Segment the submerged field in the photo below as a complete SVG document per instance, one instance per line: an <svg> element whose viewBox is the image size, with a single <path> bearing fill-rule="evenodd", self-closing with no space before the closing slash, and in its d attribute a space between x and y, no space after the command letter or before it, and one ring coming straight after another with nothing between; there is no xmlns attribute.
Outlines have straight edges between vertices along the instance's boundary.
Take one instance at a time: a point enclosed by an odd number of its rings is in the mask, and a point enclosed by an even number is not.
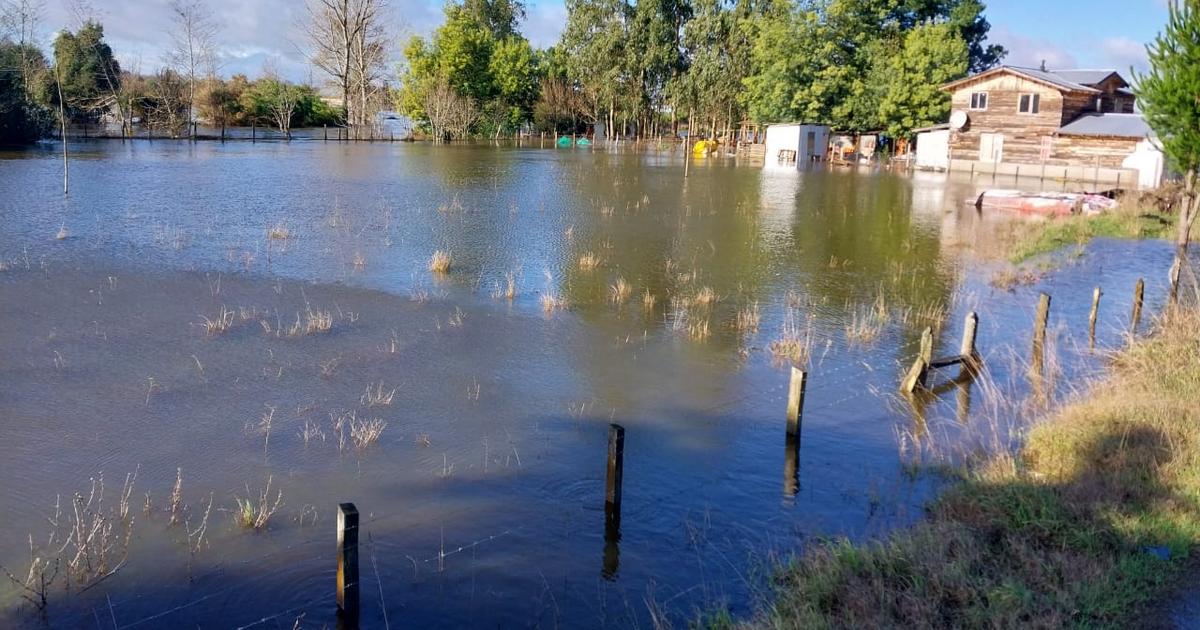
<svg viewBox="0 0 1200 630"><path fill-rule="evenodd" d="M970 451L1010 448L1024 436L1019 420L1082 387L1104 368L1104 351L1125 344L1133 283L1147 276L1147 315L1159 307L1170 250L1163 243L1100 241L1038 278L1003 289L991 282L998 266L977 255L994 246L995 225L961 202L976 195L970 183L852 171L773 174L724 162L684 165L672 156L480 147L291 144L227 145L158 143L77 145L71 197L62 198L53 150L0 154L0 377L0 458L5 467L0 564L23 583L32 564L55 576L44 611L53 626L74 627L100 618L117 627L201 624L321 627L333 621L333 514L337 502L354 501L363 515L363 608L367 624L623 626L685 621L715 607L749 617L767 586L764 559L826 537L872 538L917 521L942 481L914 465ZM954 353L966 312L978 311L987 379L915 406L893 393L926 325L937 329L936 355ZM619 544L603 540L604 457L610 421L626 427L624 516ZM798 466L793 478L783 435L788 365L795 361L810 372ZM1037 292L1052 292L1051 361L1046 380L1033 387L1025 370ZM0 592L0 619L7 625L40 625L32 593L10 580ZM1086 323L1094 285L1104 285L1096 351L1088 349ZM74 521L99 526L104 544L79 548L70 532ZM104 504L87 499L103 474ZM87 508L74 517L75 492Z"/></svg>

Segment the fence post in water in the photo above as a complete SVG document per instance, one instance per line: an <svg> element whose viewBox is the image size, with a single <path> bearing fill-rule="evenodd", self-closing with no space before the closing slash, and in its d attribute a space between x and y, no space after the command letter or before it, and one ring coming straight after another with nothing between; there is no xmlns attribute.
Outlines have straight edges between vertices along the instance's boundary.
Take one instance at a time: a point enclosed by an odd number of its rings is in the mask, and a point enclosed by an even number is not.
<svg viewBox="0 0 1200 630"><path fill-rule="evenodd" d="M902 392L911 394L920 386L924 386L932 358L933 334L931 327L926 327L922 334L919 354L904 379L901 386Z"/></svg>
<svg viewBox="0 0 1200 630"><path fill-rule="evenodd" d="M252 121L252 143L257 141L256 140L256 121Z"/></svg>
<svg viewBox="0 0 1200 630"><path fill-rule="evenodd" d="M1100 299L1102 295L1101 287L1098 286L1094 288L1091 308L1089 316L1089 348L1094 348L1095 344L1095 333L1098 316L1098 310Z"/></svg>
<svg viewBox="0 0 1200 630"><path fill-rule="evenodd" d="M608 446L605 506L606 520L606 533L614 533L619 530L621 503L623 472L624 428L616 424L610 424Z"/></svg>
<svg viewBox="0 0 1200 630"><path fill-rule="evenodd" d="M336 596L339 613L355 628L359 615L360 594L359 589L358 539L359 513L353 503L342 503L338 505L337 523L338 558L337 571L337 585Z"/></svg>
<svg viewBox="0 0 1200 630"><path fill-rule="evenodd" d="M1046 331L1051 301L1051 296L1043 291L1040 295L1036 314L1031 363L1031 371L1036 377L1044 373L1044 348L1046 336Z"/></svg>
<svg viewBox="0 0 1200 630"><path fill-rule="evenodd" d="M978 315L973 311L968 313L965 319L963 335L960 347L960 355L962 358L962 364L966 370L973 370L977 368L979 363L978 354L976 350L976 345L978 321Z"/></svg>
<svg viewBox="0 0 1200 630"><path fill-rule="evenodd" d="M806 389L807 372L792 366L789 387L787 409L787 436L792 437L799 437L801 430L802 415Z"/></svg>
<svg viewBox="0 0 1200 630"><path fill-rule="evenodd" d="M1177 302L1179 280L1182 267L1182 257L1181 252L1177 252L1173 263L1169 273L1169 299L1168 304L1172 306Z"/></svg>
<svg viewBox="0 0 1200 630"><path fill-rule="evenodd" d="M1131 334L1136 334L1140 321L1144 298L1144 292L1145 284L1143 278L1139 278L1135 286L1135 290L1131 318L1131 326L1130 330Z"/></svg>
<svg viewBox="0 0 1200 630"><path fill-rule="evenodd" d="M327 124L323 124L323 141L327 142L328 140L328 128Z"/></svg>

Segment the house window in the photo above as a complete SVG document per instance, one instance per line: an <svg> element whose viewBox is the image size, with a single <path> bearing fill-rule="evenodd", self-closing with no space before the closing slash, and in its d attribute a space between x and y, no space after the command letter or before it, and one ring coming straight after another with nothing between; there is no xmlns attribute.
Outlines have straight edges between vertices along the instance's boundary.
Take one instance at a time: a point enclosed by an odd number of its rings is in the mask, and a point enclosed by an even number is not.
<svg viewBox="0 0 1200 630"><path fill-rule="evenodd" d="M1021 94L1019 100L1019 113L1026 114L1038 114L1040 110L1040 95L1035 93L1036 94Z"/></svg>
<svg viewBox="0 0 1200 630"><path fill-rule="evenodd" d="M986 110L987 108L988 92L975 92L971 93L970 110Z"/></svg>

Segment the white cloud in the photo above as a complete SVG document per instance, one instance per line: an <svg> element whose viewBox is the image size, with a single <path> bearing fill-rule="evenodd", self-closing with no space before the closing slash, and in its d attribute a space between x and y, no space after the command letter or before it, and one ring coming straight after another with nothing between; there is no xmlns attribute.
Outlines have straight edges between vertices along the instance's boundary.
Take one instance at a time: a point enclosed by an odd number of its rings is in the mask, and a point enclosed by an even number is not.
<svg viewBox="0 0 1200 630"><path fill-rule="evenodd" d="M1004 46L1009 52L1002 63L1016 66L1039 67L1043 61L1049 69L1063 69L1079 67L1075 57L1060 45L1046 40L1031 38L1012 31L1004 27L994 27L989 34L989 41Z"/></svg>
<svg viewBox="0 0 1200 630"><path fill-rule="evenodd" d="M1111 66L1123 75L1128 75L1131 67L1140 72L1144 72L1148 67L1147 52L1144 44L1123 36L1105 38L1101 41L1100 48L1103 58L1107 66Z"/></svg>

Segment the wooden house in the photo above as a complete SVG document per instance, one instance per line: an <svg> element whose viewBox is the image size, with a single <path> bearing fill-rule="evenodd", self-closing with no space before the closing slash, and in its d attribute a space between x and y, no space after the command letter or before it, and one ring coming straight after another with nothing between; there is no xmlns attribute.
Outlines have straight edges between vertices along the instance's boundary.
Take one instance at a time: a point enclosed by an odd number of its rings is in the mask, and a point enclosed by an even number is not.
<svg viewBox="0 0 1200 630"><path fill-rule="evenodd" d="M1001 66L942 86L952 97L947 163L950 170L1071 180L1120 185L1149 182L1139 165L1145 158L1146 140L1153 134L1140 115L1135 113L1135 98L1126 80L1113 70L1052 70L1009 66Z"/></svg>

